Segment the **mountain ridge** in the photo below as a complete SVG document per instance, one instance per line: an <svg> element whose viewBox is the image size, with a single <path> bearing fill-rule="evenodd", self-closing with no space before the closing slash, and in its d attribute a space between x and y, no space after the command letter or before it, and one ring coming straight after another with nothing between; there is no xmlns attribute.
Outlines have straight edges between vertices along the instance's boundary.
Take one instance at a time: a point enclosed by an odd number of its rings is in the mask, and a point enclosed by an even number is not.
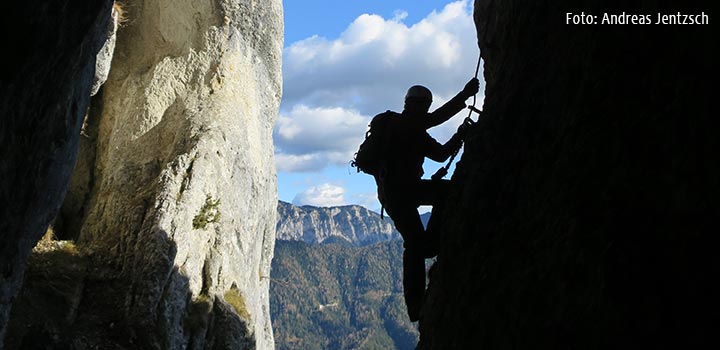
<svg viewBox="0 0 720 350"><path fill-rule="evenodd" d="M394 228L392 220L388 217L382 219L378 213L358 205L347 205L331 207L321 207L306 205L298 206L282 201L278 201L278 219L276 227L276 240L302 241L309 244L321 244L332 238L338 238L343 239L356 246L362 246L385 241L401 239L400 234Z"/></svg>

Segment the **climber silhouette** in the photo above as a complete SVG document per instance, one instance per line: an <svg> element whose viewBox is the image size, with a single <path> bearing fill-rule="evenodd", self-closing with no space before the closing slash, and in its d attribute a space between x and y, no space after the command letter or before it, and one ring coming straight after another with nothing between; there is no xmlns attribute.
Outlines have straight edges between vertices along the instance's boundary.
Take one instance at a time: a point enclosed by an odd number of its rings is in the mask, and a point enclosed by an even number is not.
<svg viewBox="0 0 720 350"><path fill-rule="evenodd" d="M444 144L439 143L427 133L427 129L444 123L465 107L465 101L479 91L479 82L476 77L468 82L460 93L432 113L428 113L432 100L432 92L425 87L417 85L409 88L405 97L404 110L390 121L387 126L390 136L390 144L385 155L388 159L382 172L374 176L378 187L378 198L394 223L404 240L403 265L403 284L405 300L409 316L412 322L419 320L420 313L425 291L425 268L424 259L434 257L438 252L438 236L436 232L441 224L439 215L434 215L442 210L443 199L448 189L449 181L440 179L428 180L421 179L424 173L422 166L426 157L438 162L444 162L461 146L468 127L465 123L461 124L456 133ZM426 230L423 226L417 208L421 205L433 205L433 210Z"/></svg>

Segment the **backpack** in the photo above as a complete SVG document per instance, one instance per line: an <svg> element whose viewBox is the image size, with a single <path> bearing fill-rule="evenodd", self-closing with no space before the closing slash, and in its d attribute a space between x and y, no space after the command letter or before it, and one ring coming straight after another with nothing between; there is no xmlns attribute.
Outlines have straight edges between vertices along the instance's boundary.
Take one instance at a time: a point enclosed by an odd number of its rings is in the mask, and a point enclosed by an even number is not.
<svg viewBox="0 0 720 350"><path fill-rule="evenodd" d="M358 151L355 153L354 158L350 163L351 166L357 168L357 172L363 172L378 177L385 168L387 162L392 139L389 124L399 113L388 111L377 115L372 119L369 125L369 129L366 133L365 139L359 147Z"/></svg>

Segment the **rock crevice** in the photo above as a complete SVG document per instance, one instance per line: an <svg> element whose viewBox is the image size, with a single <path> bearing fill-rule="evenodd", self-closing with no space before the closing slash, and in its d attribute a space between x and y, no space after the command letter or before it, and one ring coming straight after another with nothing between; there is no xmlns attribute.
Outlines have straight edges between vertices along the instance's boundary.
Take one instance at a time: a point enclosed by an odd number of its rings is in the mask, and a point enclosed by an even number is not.
<svg viewBox="0 0 720 350"><path fill-rule="evenodd" d="M11 305L20 287L28 257L32 248L45 232L51 220L55 217L65 194L77 153L81 124L89 103L92 84L95 77L96 55L104 43L110 17L112 1L82 1L67 3L63 2L30 1L19 3L12 2L2 5L0 29L4 35L4 62L0 72L0 111L3 116L0 125L0 202L0 231L2 235L0 243L0 340L4 335Z"/></svg>

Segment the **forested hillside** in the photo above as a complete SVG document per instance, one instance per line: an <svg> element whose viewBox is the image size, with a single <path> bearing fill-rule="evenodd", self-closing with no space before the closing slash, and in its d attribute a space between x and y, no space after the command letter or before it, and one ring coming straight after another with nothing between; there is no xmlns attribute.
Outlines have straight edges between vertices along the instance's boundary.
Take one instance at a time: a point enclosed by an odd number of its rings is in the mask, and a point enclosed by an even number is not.
<svg viewBox="0 0 720 350"><path fill-rule="evenodd" d="M356 248L347 243L337 243L318 245L309 245L300 241L279 241L275 245L275 257L272 264L270 295L271 314L277 349L319 349L414 349L418 338L418 333L407 317L402 292L402 241L394 240Z"/></svg>

